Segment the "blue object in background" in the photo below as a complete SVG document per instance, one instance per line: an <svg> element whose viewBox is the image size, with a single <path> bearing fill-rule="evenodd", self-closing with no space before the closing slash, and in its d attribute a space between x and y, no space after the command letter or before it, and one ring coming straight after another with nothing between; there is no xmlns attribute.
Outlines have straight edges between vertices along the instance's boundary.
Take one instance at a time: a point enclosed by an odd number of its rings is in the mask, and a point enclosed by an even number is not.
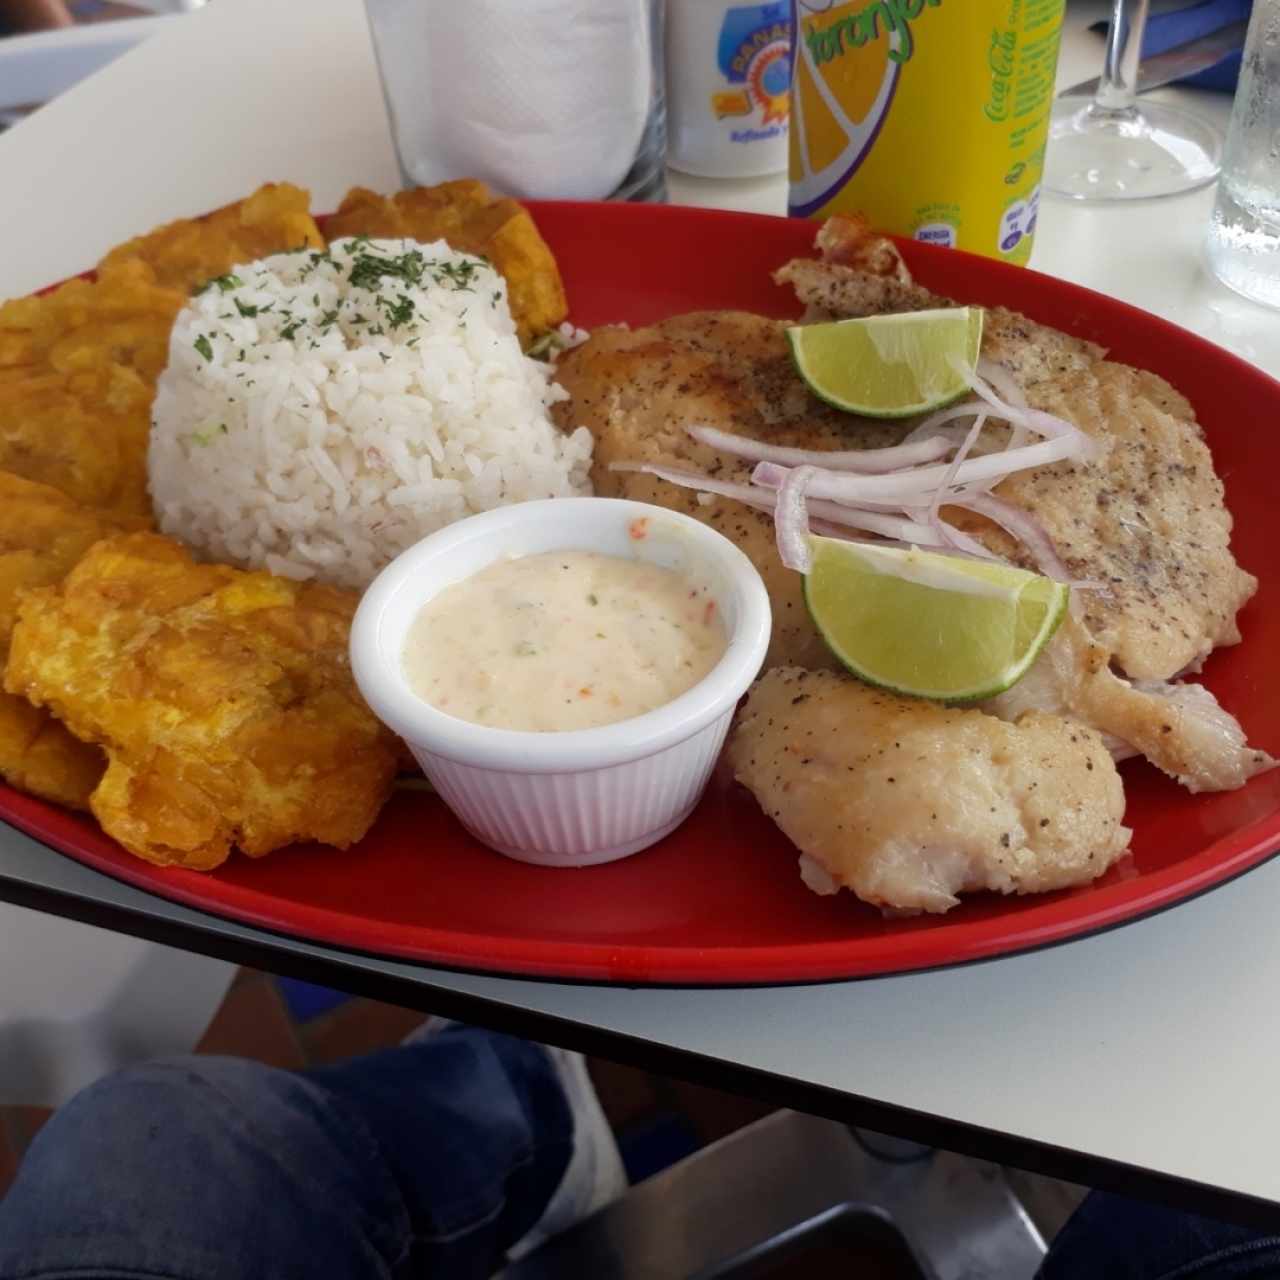
<svg viewBox="0 0 1280 1280"><path fill-rule="evenodd" d="M1152 14L1148 20L1141 51L1143 58L1174 48L1238 22L1247 21L1252 8L1252 0L1203 0L1187 8ZM1187 86L1234 93L1241 65L1242 48L1227 55L1216 64L1178 82ZM1105 33L1108 23L1096 23L1091 29Z"/></svg>
<svg viewBox="0 0 1280 1280"><path fill-rule="evenodd" d="M293 1020L298 1023L307 1022L328 1012L351 999L348 994L292 978L278 977L276 983Z"/></svg>
<svg viewBox="0 0 1280 1280"><path fill-rule="evenodd" d="M625 1127L615 1135L629 1182L634 1185L674 1165L699 1150L701 1143L688 1118L678 1113L664 1112Z"/></svg>
<svg viewBox="0 0 1280 1280"><path fill-rule="evenodd" d="M745 65L734 65L739 56L750 49L752 38L758 33L776 25L790 23L789 4L776 0L772 3L736 6L727 9L720 35L717 54L720 69L731 83L743 83L746 79ZM780 89L787 88L785 82Z"/></svg>

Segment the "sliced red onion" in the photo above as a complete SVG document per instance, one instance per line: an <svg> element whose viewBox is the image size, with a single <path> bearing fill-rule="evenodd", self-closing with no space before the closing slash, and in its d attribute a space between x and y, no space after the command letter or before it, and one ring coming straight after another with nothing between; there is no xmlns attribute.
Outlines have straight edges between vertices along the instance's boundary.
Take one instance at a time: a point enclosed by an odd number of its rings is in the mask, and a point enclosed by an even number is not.
<svg viewBox="0 0 1280 1280"><path fill-rule="evenodd" d="M780 557L785 567L807 574L812 564L812 554L809 543L809 526L805 498L806 491L818 472L811 466L802 465L790 470L778 492L774 516L777 545Z"/></svg>
<svg viewBox="0 0 1280 1280"><path fill-rule="evenodd" d="M806 505L811 515L818 517L829 523L858 529L905 542L928 546L944 546L944 542L928 525L904 516L871 511L856 507L810 499Z"/></svg>
<svg viewBox="0 0 1280 1280"><path fill-rule="evenodd" d="M941 519L940 512L944 497L952 488L955 476L977 440L986 421L987 415L981 412L975 420L951 463L946 477L934 493L926 514L927 524L936 531L946 546L956 549L969 549L978 548L980 553L994 559L983 545Z"/></svg>
<svg viewBox="0 0 1280 1280"><path fill-rule="evenodd" d="M786 478L786 468L776 464L764 462L757 465L753 470L751 478L752 483L770 489L778 489Z"/></svg>
<svg viewBox="0 0 1280 1280"><path fill-rule="evenodd" d="M940 524L938 513L942 504L944 494L953 488L956 476L964 461L972 449L987 420L987 413L979 413L949 465L942 481L934 493L927 512L927 519L931 526Z"/></svg>
<svg viewBox="0 0 1280 1280"><path fill-rule="evenodd" d="M821 500L808 500L807 507L813 515L822 517L827 524L854 528L924 545L944 546L944 542L932 534L928 525L901 514L899 507L884 504L884 511L870 511ZM728 497L760 510L772 512L777 508L779 491L724 481L695 472L656 464L611 463L608 469L612 472L649 474L681 487Z"/></svg>
<svg viewBox="0 0 1280 1280"><path fill-rule="evenodd" d="M942 465L931 465L882 475L859 475L820 471L812 479L809 490L815 496L855 504L864 500L881 501L932 492L945 480L949 467ZM1064 435L1019 448L967 459L952 477L952 484L967 485L982 481L1000 479L1015 472L1081 456L1083 432L1070 436ZM775 463L759 463L752 475L753 482L770 487L786 482Z"/></svg>
<svg viewBox="0 0 1280 1280"><path fill-rule="evenodd" d="M998 562L1002 559L978 540L940 519L938 523L938 527L944 540L942 545L946 554L953 554L981 560Z"/></svg>
<svg viewBox="0 0 1280 1280"><path fill-rule="evenodd" d="M983 410L983 401L971 399L958 404L951 405L934 413L917 425L903 440L903 444L914 443L922 439L942 434L953 440L958 444L963 435L965 427L953 428L946 425L962 418L971 418Z"/></svg>
<svg viewBox="0 0 1280 1280"><path fill-rule="evenodd" d="M969 381L975 393L991 407L995 414L1010 423L1015 429L1020 426L1028 428L1040 436L1051 439L1066 437L1080 440L1080 457L1091 457L1096 451L1095 442L1077 426L1067 420L1040 410L1016 407L1001 400L992 387L976 374L970 376Z"/></svg>
<svg viewBox="0 0 1280 1280"><path fill-rule="evenodd" d="M1009 372L1002 366L986 358L978 360L976 371L977 376L986 380L1000 397L1013 406L1020 409L1028 409L1028 402L1021 388Z"/></svg>
<svg viewBox="0 0 1280 1280"><path fill-rule="evenodd" d="M984 516L1003 529L1027 548L1040 571L1046 576L1056 581L1067 583L1072 581L1070 572L1059 556L1050 536L1038 520L1029 513L1008 502L985 493L973 493L959 498L951 503Z"/></svg>
<svg viewBox="0 0 1280 1280"><path fill-rule="evenodd" d="M979 359L975 372L977 377L987 379L995 393L1017 409L1024 410L1029 408L1025 394L1009 372L993 361L986 359ZM1017 448L1025 444L1029 432L1026 426L1020 423L1011 425L1009 437L1006 443L1006 448Z"/></svg>
<svg viewBox="0 0 1280 1280"><path fill-rule="evenodd" d="M639 473L652 475L681 487L728 497L756 506L767 505L770 510L773 506L772 495L748 484L725 481L694 471L657 464L614 462L609 464L609 471L619 473ZM766 498L770 499L767 504L762 502Z"/></svg>
<svg viewBox="0 0 1280 1280"><path fill-rule="evenodd" d="M859 537L848 527L829 523L823 520L811 518L810 523L811 532L839 540L881 549L891 549L907 551L919 549L923 544L917 541L905 541L889 538L868 539ZM946 550L945 554L967 559L976 558L963 551ZM981 558L991 559L989 555Z"/></svg>
<svg viewBox="0 0 1280 1280"><path fill-rule="evenodd" d="M825 451L771 445L708 427L694 426L687 429L693 438L728 455L751 461L770 462L786 466L812 465L831 470L876 474L930 462L946 457L957 445L944 435L881 449Z"/></svg>
<svg viewBox="0 0 1280 1280"><path fill-rule="evenodd" d="M721 480L690 470L656 464L611 464L610 470L643 472L682 486L730 498L773 514L779 555L786 566L806 573L811 563L809 529L846 539L850 529L875 535L896 545L927 547L989 560L999 558L978 540L942 519L942 508L953 505L987 517L1026 547L1041 573L1076 587L1099 587L1103 584L1073 582L1048 533L1032 515L990 493L991 487L1015 472L1091 455L1097 446L1088 435L1066 420L1028 407L1020 388L1004 368L983 361L980 374L966 373L978 398L945 408L924 421L898 446L879 450L826 452L770 445L699 425L688 430L696 440L731 456L756 462L750 484ZM974 455L983 428L992 415L1010 423L1007 445L999 452ZM1040 438L1024 443L1030 432Z"/></svg>

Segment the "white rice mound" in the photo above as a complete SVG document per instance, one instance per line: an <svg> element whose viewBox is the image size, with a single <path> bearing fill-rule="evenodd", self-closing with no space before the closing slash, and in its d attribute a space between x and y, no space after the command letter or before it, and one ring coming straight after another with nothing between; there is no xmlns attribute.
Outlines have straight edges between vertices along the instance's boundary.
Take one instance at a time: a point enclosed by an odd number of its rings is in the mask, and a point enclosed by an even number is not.
<svg viewBox="0 0 1280 1280"><path fill-rule="evenodd" d="M333 243L326 254L302 249L236 268L193 297L174 322L167 366L158 381L149 451L150 488L160 527L208 558L361 589L392 558L427 534L467 515L527 499L589 494L590 434L583 427L566 436L549 420L548 407L569 396L551 380L551 368L522 354L508 304L505 280L484 261L437 243L352 238Z"/></svg>

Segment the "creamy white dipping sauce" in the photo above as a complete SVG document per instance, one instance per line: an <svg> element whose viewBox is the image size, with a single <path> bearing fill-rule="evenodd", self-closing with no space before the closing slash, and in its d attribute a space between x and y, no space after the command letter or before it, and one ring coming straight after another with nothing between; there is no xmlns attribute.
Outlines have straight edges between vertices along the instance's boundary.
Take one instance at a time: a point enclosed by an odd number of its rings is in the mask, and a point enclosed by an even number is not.
<svg viewBox="0 0 1280 1280"><path fill-rule="evenodd" d="M641 715L673 700L707 675L727 650L726 631L708 591L673 570L635 560L588 552L566 550L499 561L465 580L445 588L423 607L409 630L402 665L411 688L428 703L459 719L498 728L543 732L593 728Z"/></svg>

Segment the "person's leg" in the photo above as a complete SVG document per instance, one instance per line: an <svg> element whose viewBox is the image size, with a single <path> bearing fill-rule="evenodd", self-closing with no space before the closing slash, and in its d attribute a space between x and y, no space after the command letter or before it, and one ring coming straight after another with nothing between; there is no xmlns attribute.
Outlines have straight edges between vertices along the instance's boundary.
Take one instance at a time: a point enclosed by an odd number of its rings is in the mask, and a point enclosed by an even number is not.
<svg viewBox="0 0 1280 1280"><path fill-rule="evenodd" d="M560 1184L573 1148L573 1119L553 1060L541 1046L474 1029L453 1027L440 1035L336 1067L299 1075L233 1059L191 1057L131 1068L92 1085L57 1112L34 1141L8 1195L0 1203L0 1280L115 1279L252 1277L256 1280L380 1280L425 1273L458 1277L487 1276L538 1219Z"/></svg>
<svg viewBox="0 0 1280 1280"><path fill-rule="evenodd" d="M1097 1191L1090 1193L1053 1242L1036 1280L1193 1280L1264 1280L1280 1275L1280 1235L1242 1227L1155 1205Z"/></svg>

